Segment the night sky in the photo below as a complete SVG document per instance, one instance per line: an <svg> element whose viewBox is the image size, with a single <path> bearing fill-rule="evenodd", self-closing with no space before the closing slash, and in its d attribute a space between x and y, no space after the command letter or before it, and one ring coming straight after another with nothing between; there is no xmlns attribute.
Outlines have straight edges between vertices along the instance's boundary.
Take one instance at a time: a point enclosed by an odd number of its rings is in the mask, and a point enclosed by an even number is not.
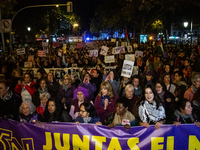
<svg viewBox="0 0 200 150"><path fill-rule="evenodd" d="M89 30L90 26L89 24L91 19L94 15L95 10L98 6L100 2L100 0L71 0L73 3L73 7L74 13L78 15L79 16L81 20L80 22L81 32L84 32L85 30ZM13 21L13 28L17 29L24 28L26 29L27 26L34 26L34 23L38 23L37 22L42 16L42 12L47 11L47 10L52 8L48 7L44 7L42 8L29 8L22 11L18 14L17 15ZM35 5L54 4L66 4L67 2L67 0L17 0L17 2L18 2L14 8L15 11L17 11L22 8L26 6ZM63 9L62 10L67 11L66 6L64 6L59 8Z"/></svg>

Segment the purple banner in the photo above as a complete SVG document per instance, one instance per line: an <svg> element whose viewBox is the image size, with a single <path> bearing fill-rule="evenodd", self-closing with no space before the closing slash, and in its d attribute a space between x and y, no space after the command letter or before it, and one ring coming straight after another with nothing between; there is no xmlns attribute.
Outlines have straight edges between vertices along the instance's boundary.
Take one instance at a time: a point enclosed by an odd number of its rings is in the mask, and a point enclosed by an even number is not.
<svg viewBox="0 0 200 150"><path fill-rule="evenodd" d="M110 129L105 126L98 126L87 124L83 124L79 125L74 123L41 123L37 124L31 123L19 123L11 120L5 121L0 118L0 149L3 150L43 150L41 149L48 150L104 150L156 150L191 150L200 149L200 128L193 125L180 125L177 127L170 125L163 125L159 130L155 130L153 125L149 128L139 127L133 127L128 130L122 127L117 127Z"/></svg>

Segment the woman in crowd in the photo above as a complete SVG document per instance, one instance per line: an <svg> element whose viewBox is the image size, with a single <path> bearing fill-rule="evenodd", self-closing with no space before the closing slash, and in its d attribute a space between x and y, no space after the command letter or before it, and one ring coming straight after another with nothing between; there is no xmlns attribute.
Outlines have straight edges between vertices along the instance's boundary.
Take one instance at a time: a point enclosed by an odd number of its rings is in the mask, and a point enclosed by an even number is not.
<svg viewBox="0 0 200 150"><path fill-rule="evenodd" d="M193 98L194 94L200 86L200 74L198 73L197 73L193 75L191 79L192 84L190 88L188 88L188 89L184 94L184 98L189 100L191 102Z"/></svg>
<svg viewBox="0 0 200 150"><path fill-rule="evenodd" d="M162 104L162 102L155 89L152 85L146 85L142 94L141 97L136 104L138 108L138 112L140 121L140 125L145 127L149 128L151 124L155 124L155 129L159 129L162 125L164 122L166 117L165 112L165 110Z"/></svg>
<svg viewBox="0 0 200 150"><path fill-rule="evenodd" d="M40 69L38 69L37 72L37 77L36 82L37 90L40 86L40 81L43 77L43 71Z"/></svg>
<svg viewBox="0 0 200 150"><path fill-rule="evenodd" d="M171 84L171 80L170 73L164 73L163 76L163 80L167 90L173 94L175 94L176 86L176 84L175 86L172 82Z"/></svg>
<svg viewBox="0 0 200 150"><path fill-rule="evenodd" d="M121 81L119 89L119 96L121 96L125 94L125 89L126 85L130 82L130 78L124 77L123 78Z"/></svg>
<svg viewBox="0 0 200 150"><path fill-rule="evenodd" d="M28 100L32 101L32 97L35 91L34 86L36 84L33 80L33 79L29 73L25 73L23 79L22 83L19 79L17 86L16 84L16 86L14 91L18 94L21 95L22 99L22 101L24 101Z"/></svg>
<svg viewBox="0 0 200 150"><path fill-rule="evenodd" d="M184 99L183 98L185 92L188 88L187 84L186 83L183 78L183 73L180 71L178 71L174 73L175 77L174 84L175 84L179 87L180 93L180 99Z"/></svg>
<svg viewBox="0 0 200 150"><path fill-rule="evenodd" d="M135 116L130 112L128 110L130 102L130 100L129 99L125 97L122 97L117 100L116 109L115 113L109 115L109 116L111 115L114 117L110 118L112 117L106 117L110 119L106 122L111 124L108 124L108 127L113 128L115 126L123 126L127 129L128 129L132 126L135 126Z"/></svg>
<svg viewBox="0 0 200 150"><path fill-rule="evenodd" d="M80 107L80 116L78 116L75 120L76 123L88 123L98 125L102 125L101 121L100 123L100 118L96 116L96 111L94 107L91 103L87 103L85 102L81 104Z"/></svg>
<svg viewBox="0 0 200 150"><path fill-rule="evenodd" d="M134 89L133 85L129 84L127 86L126 84L125 91L125 95L124 96L129 99L130 102L128 103L130 104L128 108L128 109L132 114L134 106L138 99L138 96L134 94Z"/></svg>
<svg viewBox="0 0 200 150"><path fill-rule="evenodd" d="M75 120L77 116L81 115L80 114L79 111L80 113L80 105L85 102L91 102L93 105L93 103L89 98L89 94L87 90L88 89L86 89L83 87L79 86L76 90L75 88L74 95L74 100L72 100L70 112L70 114L73 120Z"/></svg>
<svg viewBox="0 0 200 150"><path fill-rule="evenodd" d="M19 113L19 107L21 104L21 100L20 98L16 96L10 88L9 82L5 80L1 80L3 81L0 81L0 117L4 117L12 119L17 120Z"/></svg>
<svg viewBox="0 0 200 150"><path fill-rule="evenodd" d="M43 92L45 93L40 94L40 106L38 106L36 110L37 112L38 113L42 115L43 115L46 105L47 101L51 98L51 95L47 92Z"/></svg>
<svg viewBox="0 0 200 150"><path fill-rule="evenodd" d="M198 119L195 113L194 115L192 112L193 107L192 109L192 107L190 101L186 100L188 99L185 99L181 100L178 108L180 109L175 110L174 115L172 118L171 123L172 123L176 126L178 126L180 124L190 124L194 123L196 126L200 127L199 117Z"/></svg>
<svg viewBox="0 0 200 150"><path fill-rule="evenodd" d="M14 91L15 88L18 82L18 80L20 80L22 76L21 71L20 69L17 69L13 70L11 77L10 82L11 83L10 90Z"/></svg>
<svg viewBox="0 0 200 150"><path fill-rule="evenodd" d="M111 70L108 74L105 80L106 81L107 81L111 84L113 88L115 93L119 94L120 79L119 78L117 74L114 70Z"/></svg>
<svg viewBox="0 0 200 150"><path fill-rule="evenodd" d="M166 91L166 87L163 82L159 81L157 81L155 85L156 90L159 96L162 101L164 108L165 108L166 118L169 118L167 117L173 114L176 107L176 103L175 100L176 98L172 93L167 90ZM169 123L168 119L167 121L166 119L166 123Z"/></svg>
<svg viewBox="0 0 200 150"><path fill-rule="evenodd" d="M138 96L139 97L142 91L140 84L140 79L139 75L134 75L133 78L132 83L134 90L134 94Z"/></svg>
<svg viewBox="0 0 200 150"><path fill-rule="evenodd" d="M34 105L31 101L24 101L19 108L19 114L20 112L19 117L19 121L22 122L35 122L39 120L39 117L36 111L36 107Z"/></svg>
<svg viewBox="0 0 200 150"><path fill-rule="evenodd" d="M152 70L148 70L147 72L146 70L145 78L144 78L142 86L143 88L147 85L153 85L154 83L154 72Z"/></svg>
<svg viewBox="0 0 200 150"><path fill-rule="evenodd" d="M69 115L66 111L62 111L61 107L58 101L54 98L50 98L47 102L44 113L43 112L43 117L42 121L45 122L51 122L55 121L60 122L69 122L71 121L71 117Z"/></svg>
<svg viewBox="0 0 200 150"><path fill-rule="evenodd" d="M47 78L48 80L47 85L56 91L56 94L58 92L60 85L56 80L54 77L52 72L49 72Z"/></svg>
<svg viewBox="0 0 200 150"><path fill-rule="evenodd" d="M70 74L72 75L70 76L72 81L72 85L73 83L77 89L78 86L81 82L79 76L77 72L75 72Z"/></svg>
<svg viewBox="0 0 200 150"><path fill-rule="evenodd" d="M83 78L83 82L78 85L81 86L87 89L87 90L89 94L89 98L92 100L94 100L95 96L94 98L94 93L96 90L96 85L95 84L91 82L91 77L89 73L86 73Z"/></svg>
<svg viewBox="0 0 200 150"><path fill-rule="evenodd" d="M101 121L103 124L108 114L112 112L115 112L116 100L118 99L118 95L115 94L113 89L110 83L105 81L103 82L102 82L98 96L96 97L94 106L96 110L98 118L99 116Z"/></svg>
<svg viewBox="0 0 200 150"><path fill-rule="evenodd" d="M51 97L57 97L57 96L56 92L47 85L47 82L44 78L40 80L40 87L34 92L32 101L33 103L36 107L40 106L41 102L40 104L40 95L46 92L50 93L51 95Z"/></svg>
<svg viewBox="0 0 200 150"><path fill-rule="evenodd" d="M65 74L67 75L64 75L62 80L62 84L59 89L58 95L58 99L62 104L62 108L68 111L68 112L70 111L71 103L73 99L73 95L75 88L76 88L74 84L70 84L72 83L70 76L71 75Z"/></svg>

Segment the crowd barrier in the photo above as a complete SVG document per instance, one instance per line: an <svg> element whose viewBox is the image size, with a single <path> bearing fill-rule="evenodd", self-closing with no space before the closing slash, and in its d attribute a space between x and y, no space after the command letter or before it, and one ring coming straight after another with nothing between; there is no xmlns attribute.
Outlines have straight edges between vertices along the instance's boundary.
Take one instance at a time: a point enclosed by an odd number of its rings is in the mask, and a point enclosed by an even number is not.
<svg viewBox="0 0 200 150"><path fill-rule="evenodd" d="M90 124L80 124L80 125L73 123L21 123L10 120L6 121L0 118L0 149L3 150L65 150L128 150L196 150L200 150L200 128L193 125L180 125L176 127L172 125L164 125L159 129L155 131L154 126L150 126L150 128L138 127L133 127L127 130L123 127L117 127L110 129L106 126L97 126Z"/></svg>

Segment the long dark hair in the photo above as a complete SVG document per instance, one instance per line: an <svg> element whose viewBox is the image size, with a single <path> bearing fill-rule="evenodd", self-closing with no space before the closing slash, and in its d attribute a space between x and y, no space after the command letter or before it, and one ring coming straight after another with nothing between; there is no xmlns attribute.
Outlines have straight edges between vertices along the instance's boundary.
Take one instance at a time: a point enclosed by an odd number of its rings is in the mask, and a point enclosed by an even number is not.
<svg viewBox="0 0 200 150"><path fill-rule="evenodd" d="M162 91L166 91L167 90L165 85L163 81L156 81L155 84L156 87L156 84L160 84L162 87Z"/></svg>
<svg viewBox="0 0 200 150"><path fill-rule="evenodd" d="M164 105L162 103L162 101L157 93L157 92L153 85L148 85L150 84L146 85L142 92L140 99L139 99L136 104L139 108L139 105L143 104L141 105L143 105L146 99L145 96L145 90L148 88L150 88L152 91L154 95L154 99L156 103L156 108L158 109L160 105Z"/></svg>
<svg viewBox="0 0 200 150"><path fill-rule="evenodd" d="M112 71L114 75L114 79L112 79L118 81L119 79L119 77L115 70L110 70L107 75L109 75L111 71Z"/></svg>
<svg viewBox="0 0 200 150"><path fill-rule="evenodd" d="M50 101L54 102L56 109L54 113L53 114L53 119L50 121L61 121L62 115L61 116L62 113L61 108L58 102L55 98L51 97L53 98L50 98L47 102L43 116L45 122L48 122L50 118L50 114L48 110L48 105Z"/></svg>
<svg viewBox="0 0 200 150"><path fill-rule="evenodd" d="M89 113L89 117L95 117L96 116L96 112L95 108L92 104L88 102L85 102L81 104L80 107L83 105L85 107L85 111Z"/></svg>

